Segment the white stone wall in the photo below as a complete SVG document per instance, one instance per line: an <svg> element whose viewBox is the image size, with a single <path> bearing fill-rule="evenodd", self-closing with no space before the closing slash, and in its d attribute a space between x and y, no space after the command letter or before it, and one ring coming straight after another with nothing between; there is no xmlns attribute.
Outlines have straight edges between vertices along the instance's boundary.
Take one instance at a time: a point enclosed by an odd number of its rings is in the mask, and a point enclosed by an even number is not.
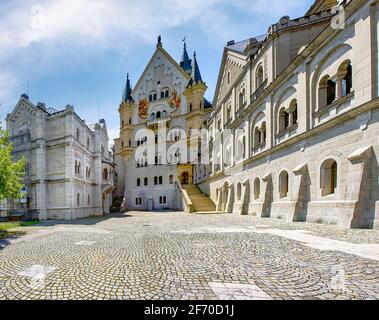
<svg viewBox="0 0 379 320"><path fill-rule="evenodd" d="M230 126L236 128L249 127L248 140L248 156L237 166L238 162L234 162L232 167L227 169L221 162L221 171L215 171L216 166L213 162L213 176L200 184L201 189L209 193L212 199L218 202L218 207L229 212L267 216L296 221L305 221L336 224L342 227L374 227L378 225L378 215L376 204L379 198L378 189L378 152L379 104L377 100L377 83L373 80L375 76L372 72L374 58L378 53L376 33L371 30L372 26L378 26L377 3L370 5L366 3L348 11L345 30L326 29L308 48L302 50L302 59L297 59L276 78L270 79L267 89L253 101L249 101L245 118L238 117L221 129L225 130ZM338 74L340 66L346 61L351 61L353 82L352 93L341 98L337 96L336 101L321 110L319 101L318 88L321 79L326 75L334 77ZM323 189L325 172L321 167L328 158L337 162L337 187L334 194L325 195ZM284 131L279 130L279 111L282 107L286 108L296 98L298 119L296 125ZM266 122L267 135L265 144L257 149L254 145L254 129L262 121ZM288 196L284 197L279 192L279 176L284 171L288 172L289 182ZM222 105L217 105L210 124L214 129L222 112ZM250 82L254 81L254 67L260 64L264 54L258 54L254 62ZM220 145L215 143L211 157L214 162L220 152ZM259 177L260 191L258 199L256 199L254 180ZM270 59L267 69L273 70L282 66L274 66L275 60ZM296 38L296 31L292 31L291 39ZM360 5L356 2L350 2L350 6ZM225 143L221 146L226 149L229 145ZM283 55L290 53L290 48ZM234 134L234 140L239 139ZM237 155L234 149L233 156Z"/></svg>

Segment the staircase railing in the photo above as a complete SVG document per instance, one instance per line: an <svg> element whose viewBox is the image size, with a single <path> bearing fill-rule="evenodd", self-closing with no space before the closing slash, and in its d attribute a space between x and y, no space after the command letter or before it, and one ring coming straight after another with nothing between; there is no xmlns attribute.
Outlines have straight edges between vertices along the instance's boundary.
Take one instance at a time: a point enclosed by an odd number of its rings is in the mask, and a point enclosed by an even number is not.
<svg viewBox="0 0 379 320"><path fill-rule="evenodd" d="M184 211L188 213L192 213L195 212L194 204L192 202L187 192L183 187L179 181L177 181L176 184L176 186L179 191L181 195L182 203L183 203Z"/></svg>

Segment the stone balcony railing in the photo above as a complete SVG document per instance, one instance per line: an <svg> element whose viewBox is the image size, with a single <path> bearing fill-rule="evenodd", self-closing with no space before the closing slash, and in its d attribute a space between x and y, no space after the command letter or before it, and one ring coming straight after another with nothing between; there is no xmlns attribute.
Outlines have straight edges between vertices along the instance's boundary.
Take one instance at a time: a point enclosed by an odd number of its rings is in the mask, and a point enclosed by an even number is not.
<svg viewBox="0 0 379 320"><path fill-rule="evenodd" d="M147 121L146 124L147 127L153 127L158 126L164 124L166 124L166 127L171 121L171 116L166 116L168 117L161 118L150 120Z"/></svg>

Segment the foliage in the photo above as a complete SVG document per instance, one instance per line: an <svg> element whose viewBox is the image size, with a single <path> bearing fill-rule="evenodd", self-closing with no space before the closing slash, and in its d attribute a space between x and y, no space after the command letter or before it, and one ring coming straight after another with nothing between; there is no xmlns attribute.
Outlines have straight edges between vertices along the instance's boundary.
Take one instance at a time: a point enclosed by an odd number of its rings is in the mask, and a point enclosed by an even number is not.
<svg viewBox="0 0 379 320"><path fill-rule="evenodd" d="M13 147L10 141L9 133L7 130L3 130L0 125L0 201L7 198L12 198L17 199L21 198L21 190L23 186L22 179L25 174L25 159L23 158L17 162L13 161L12 154Z"/></svg>

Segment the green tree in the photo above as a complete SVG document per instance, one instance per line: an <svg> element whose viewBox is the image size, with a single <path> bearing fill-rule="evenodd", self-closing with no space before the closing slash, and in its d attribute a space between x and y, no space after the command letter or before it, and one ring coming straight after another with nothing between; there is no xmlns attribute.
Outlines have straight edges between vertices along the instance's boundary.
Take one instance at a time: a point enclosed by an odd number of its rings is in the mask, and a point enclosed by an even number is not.
<svg viewBox="0 0 379 320"><path fill-rule="evenodd" d="M13 161L12 155L12 151L13 147L10 141L9 132L3 129L0 124L0 201L7 198L12 198L17 199L21 198L21 189L23 186L22 179L25 174L24 167L25 169L25 159L23 158L17 162Z"/></svg>

